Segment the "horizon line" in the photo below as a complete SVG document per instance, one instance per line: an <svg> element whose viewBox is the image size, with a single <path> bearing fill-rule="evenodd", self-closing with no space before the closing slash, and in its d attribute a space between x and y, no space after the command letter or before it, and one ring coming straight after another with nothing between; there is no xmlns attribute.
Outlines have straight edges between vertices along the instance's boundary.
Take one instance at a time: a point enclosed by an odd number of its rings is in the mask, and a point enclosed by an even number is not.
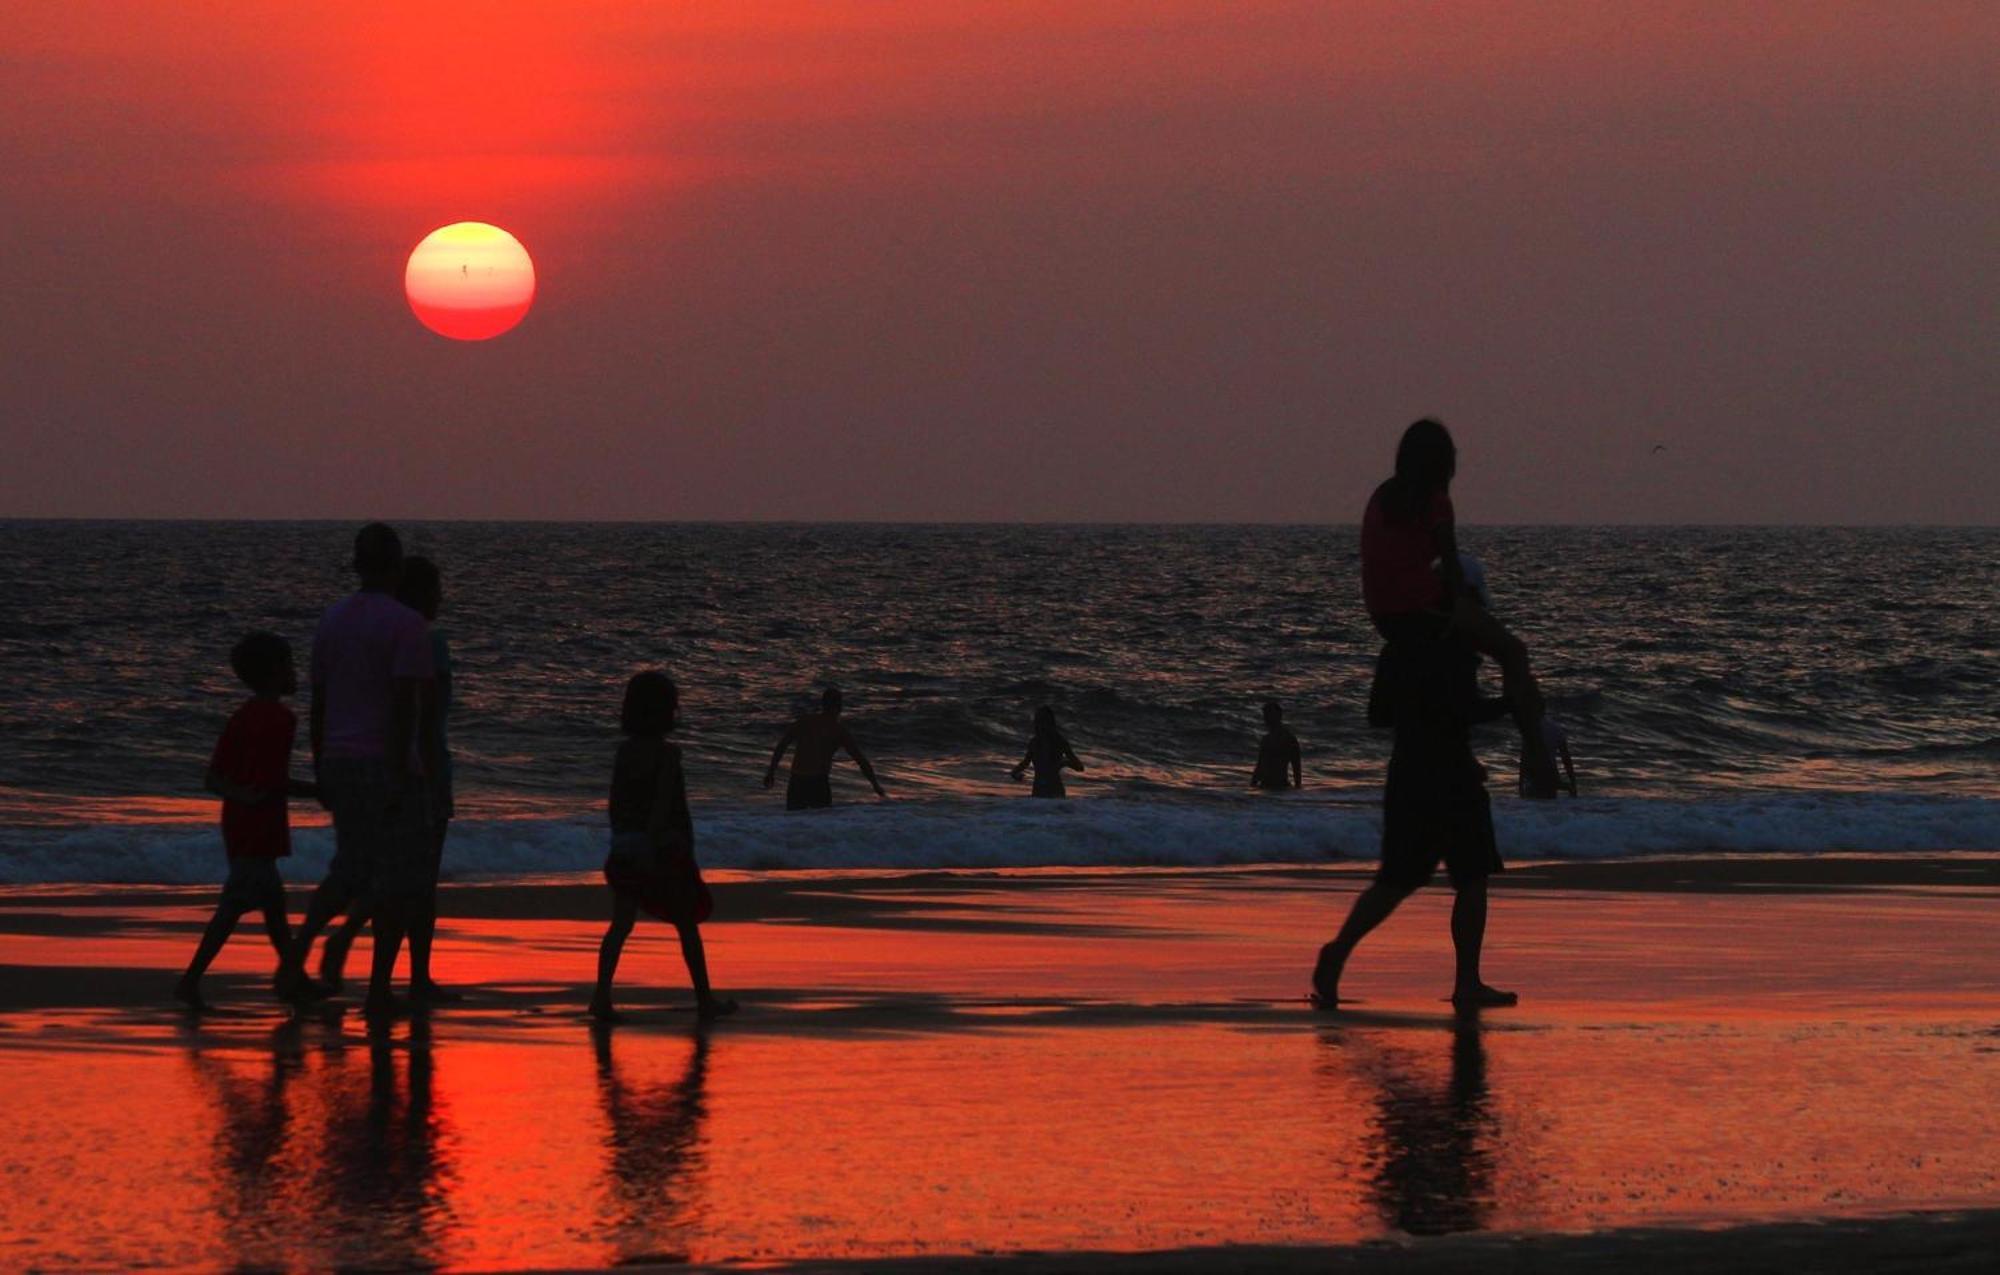
<svg viewBox="0 0 2000 1275"><path fill-rule="evenodd" d="M454 516L390 515L327 515L284 517L189 515L0 515L0 526L27 524L136 524L353 525L376 521L414 525L522 524L527 525L771 527L796 526L928 527L1273 528L1328 528L1357 526L1358 518L1338 521L1060 518L1042 519L802 518L579 518L536 516ZM1459 526L1492 529L1559 529L1950 530L2000 530L2000 521L1953 523L1884 520L1846 523L1810 522L1661 521L1600 522L1596 521L1462 521Z"/></svg>

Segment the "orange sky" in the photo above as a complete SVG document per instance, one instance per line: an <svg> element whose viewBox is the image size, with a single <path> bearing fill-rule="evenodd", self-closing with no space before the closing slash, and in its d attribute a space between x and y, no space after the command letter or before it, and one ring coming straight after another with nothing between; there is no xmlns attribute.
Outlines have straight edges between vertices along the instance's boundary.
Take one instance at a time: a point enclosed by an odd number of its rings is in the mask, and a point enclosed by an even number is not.
<svg viewBox="0 0 2000 1275"><path fill-rule="evenodd" d="M1999 9L1989 3L1611 4L343 4L0 1L0 427L14 462L0 472L0 515L1042 518L1351 520L1412 415L1440 412L1461 435L1461 515L1470 521L1992 521L2000 386L1991 298L2000 290ZM403 259L428 229L463 218L504 225L534 254L540 293L523 326L486 347L437 342L416 326L400 293Z"/></svg>

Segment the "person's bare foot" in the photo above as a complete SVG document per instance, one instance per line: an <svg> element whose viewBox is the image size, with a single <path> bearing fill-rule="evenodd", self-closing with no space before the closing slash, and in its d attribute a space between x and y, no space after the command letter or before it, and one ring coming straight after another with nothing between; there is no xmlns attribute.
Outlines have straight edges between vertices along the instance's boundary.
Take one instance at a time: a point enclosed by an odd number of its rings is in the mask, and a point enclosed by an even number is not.
<svg viewBox="0 0 2000 1275"><path fill-rule="evenodd" d="M172 994L174 999L189 1011L198 1013L210 1008L201 994L198 985L184 978L177 983Z"/></svg>
<svg viewBox="0 0 2000 1275"><path fill-rule="evenodd" d="M1309 999L1316 1007L1330 1008L1339 1004L1339 981L1343 971L1341 963L1331 959L1330 953L1333 945L1330 943L1322 946L1311 979L1311 991Z"/></svg>
<svg viewBox="0 0 2000 1275"><path fill-rule="evenodd" d="M739 1007L737 1002L733 999L710 997L697 1002L696 1010L698 1019L705 1022L714 1020L735 1013Z"/></svg>
<svg viewBox="0 0 2000 1275"><path fill-rule="evenodd" d="M624 1017L615 1010L608 996L599 995L593 997L587 1008L588 1015L598 1023L615 1024L625 1021Z"/></svg>
<svg viewBox="0 0 2000 1275"><path fill-rule="evenodd" d="M411 999L430 1004L439 1004L459 1002L464 999L463 994L445 987L433 981L428 980L412 988Z"/></svg>
<svg viewBox="0 0 2000 1275"><path fill-rule="evenodd" d="M1452 1005L1462 1008L1497 1008L1512 1007L1518 1004L1519 997L1516 993L1505 991L1481 983L1472 987L1456 989L1451 998Z"/></svg>
<svg viewBox="0 0 2000 1275"><path fill-rule="evenodd" d="M372 1022L387 1022L407 1015L410 1006L405 1000L390 993L380 993L370 992L363 1004L363 1015Z"/></svg>
<svg viewBox="0 0 2000 1275"><path fill-rule="evenodd" d="M342 940L340 931L336 930L333 934L329 935L323 948L320 972L320 982L332 992L336 993L342 989L344 981L344 967L351 943Z"/></svg>

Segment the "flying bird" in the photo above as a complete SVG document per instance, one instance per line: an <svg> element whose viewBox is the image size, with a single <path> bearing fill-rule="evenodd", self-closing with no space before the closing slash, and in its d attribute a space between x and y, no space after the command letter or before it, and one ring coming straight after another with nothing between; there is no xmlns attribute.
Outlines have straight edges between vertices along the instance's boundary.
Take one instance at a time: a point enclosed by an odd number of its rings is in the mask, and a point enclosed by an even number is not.
<svg viewBox="0 0 2000 1275"><path fill-rule="evenodd" d="M1651 451L1655 454L1668 450L1664 444L1655 444Z"/></svg>

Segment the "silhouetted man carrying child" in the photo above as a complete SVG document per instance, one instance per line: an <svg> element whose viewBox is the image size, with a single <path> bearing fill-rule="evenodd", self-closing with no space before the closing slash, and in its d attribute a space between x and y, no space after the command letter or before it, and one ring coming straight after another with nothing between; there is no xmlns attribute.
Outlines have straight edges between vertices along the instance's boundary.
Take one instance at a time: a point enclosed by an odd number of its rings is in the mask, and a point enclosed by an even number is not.
<svg viewBox="0 0 2000 1275"><path fill-rule="evenodd" d="M1324 1008L1338 1005L1342 971L1355 946L1444 863L1456 893L1450 924L1457 962L1452 1003L1462 1009L1511 1006L1518 997L1483 983L1480 966L1487 913L1487 878L1504 867L1497 850L1483 768L1470 749L1470 727L1512 715L1511 700L1481 696L1477 682L1478 656L1452 637L1412 638L1387 644L1380 653L1368 708L1370 725L1393 728L1394 738L1384 795L1382 858L1375 880L1355 901L1338 936L1322 948L1312 978L1313 999Z"/></svg>

